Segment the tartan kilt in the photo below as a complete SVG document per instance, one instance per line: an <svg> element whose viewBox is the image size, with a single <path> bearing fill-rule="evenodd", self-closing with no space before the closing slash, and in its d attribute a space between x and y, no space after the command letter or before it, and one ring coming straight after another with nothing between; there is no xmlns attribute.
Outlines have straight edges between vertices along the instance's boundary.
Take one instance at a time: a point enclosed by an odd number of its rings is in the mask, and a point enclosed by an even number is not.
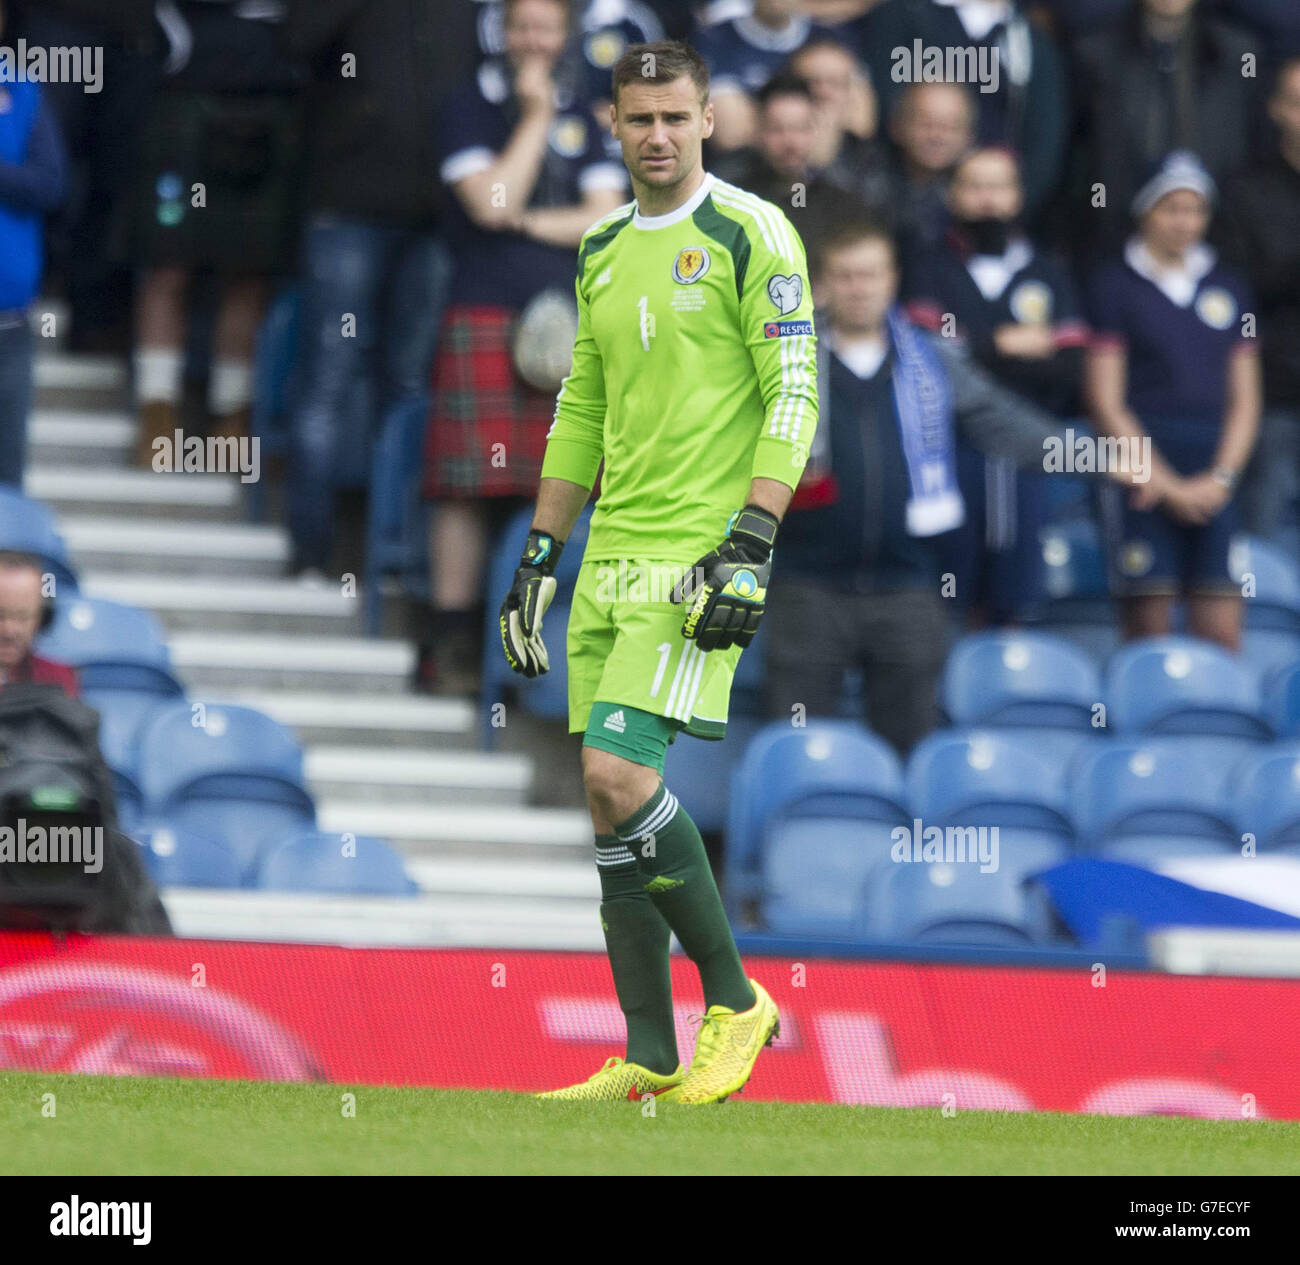
<svg viewBox="0 0 1300 1265"><path fill-rule="evenodd" d="M445 315L433 372L433 404L426 436L423 494L426 498L535 497L555 406L555 394L534 389L519 377L511 357L510 338L517 313L511 308L487 304L450 305Z"/></svg>

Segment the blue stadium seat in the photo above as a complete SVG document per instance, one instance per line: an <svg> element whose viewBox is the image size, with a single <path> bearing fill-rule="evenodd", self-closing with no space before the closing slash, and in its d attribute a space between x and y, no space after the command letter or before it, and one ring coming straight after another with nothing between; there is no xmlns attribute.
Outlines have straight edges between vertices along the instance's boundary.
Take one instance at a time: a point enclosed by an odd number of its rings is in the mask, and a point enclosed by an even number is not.
<svg viewBox="0 0 1300 1265"><path fill-rule="evenodd" d="M1114 739L1087 753L1072 773L1072 798L1079 841L1097 848L1124 838L1164 836L1180 840L1207 839L1235 847L1237 835L1232 823L1233 810L1224 784L1230 767L1210 750L1199 752L1174 740L1150 739Z"/></svg>
<svg viewBox="0 0 1300 1265"><path fill-rule="evenodd" d="M139 753L139 778L148 811L180 828L195 829L233 849L247 880L262 848L273 839L289 837L315 826L315 806L302 781L302 752L292 732L263 714L245 707L181 703L166 706L150 721L141 738Z"/></svg>
<svg viewBox="0 0 1300 1265"><path fill-rule="evenodd" d="M907 767L907 785L912 809L925 825L965 825L1011 827L1047 832L1067 843L1073 835L1061 767L1036 756L1002 730L953 731L945 730L928 735L912 752Z"/></svg>
<svg viewBox="0 0 1300 1265"><path fill-rule="evenodd" d="M1274 630L1300 634L1300 566L1285 551L1257 537L1243 536L1234 541L1230 558L1230 566L1237 579L1250 585L1244 603L1244 620L1246 628L1253 630Z"/></svg>
<svg viewBox="0 0 1300 1265"><path fill-rule="evenodd" d="M111 768L133 773L138 769L140 737L154 716L181 696L179 684L174 693L165 694L145 689L113 688L104 689L83 688L81 695L84 702L100 713L99 741L101 752Z"/></svg>
<svg viewBox="0 0 1300 1265"><path fill-rule="evenodd" d="M117 772L134 775L137 767L137 745L144 726L158 709L183 697L183 688L172 672L163 628L151 613L128 605L77 595L56 604L55 620L38 641L38 652L77 668L83 699L101 714L100 747L108 765Z"/></svg>
<svg viewBox="0 0 1300 1265"><path fill-rule="evenodd" d="M1263 714L1257 682L1238 657L1213 644L1190 637L1170 636L1133 641L1117 651L1106 667L1105 684L1109 724L1118 733L1217 735L1260 741L1271 737L1270 726Z"/></svg>
<svg viewBox="0 0 1300 1265"><path fill-rule="evenodd" d="M962 638L950 652L944 671L941 692L944 707L953 725L1027 726L1090 729L1093 710L1101 698L1100 678L1092 661L1068 641L1043 633L1004 630L972 634Z"/></svg>
<svg viewBox="0 0 1300 1265"><path fill-rule="evenodd" d="M37 640L40 653L80 669L83 683L134 685L148 681L156 671L170 676L170 659L164 631L156 617L143 609L106 600L77 595L70 599L57 602L52 626ZM94 669L89 677L85 669Z"/></svg>
<svg viewBox="0 0 1300 1265"><path fill-rule="evenodd" d="M55 516L42 502L21 493L12 487L0 486L0 550L31 554L40 560L48 572L54 577L56 597L77 592L78 584L69 560L65 543L57 528Z"/></svg>
<svg viewBox="0 0 1300 1265"><path fill-rule="evenodd" d="M317 825L314 806L307 791L299 789L295 800L288 799L288 788L279 789L277 799L263 798L257 793L268 788L262 783L247 795L211 794L203 786L164 805L167 818L178 829L206 834L232 851L239 865L244 887L255 885L257 867L266 851L278 840L314 829ZM157 816L158 809L146 800L146 812Z"/></svg>
<svg viewBox="0 0 1300 1265"><path fill-rule="evenodd" d="M1002 839L999 868L985 874L977 864L952 862L898 864L876 870L878 880L870 895L864 931L875 940L1026 948L1051 943L1051 909L1043 894L1032 885L1031 876L1067 859L1064 845L1037 842L1018 851L1014 848L1015 831L1010 831Z"/></svg>
<svg viewBox="0 0 1300 1265"><path fill-rule="evenodd" d="M765 647L766 642L762 630L743 652L737 665L729 701L729 718L742 717L756 719L764 716Z"/></svg>
<svg viewBox="0 0 1300 1265"><path fill-rule="evenodd" d="M665 760L664 782L687 808L692 819L701 832L720 832L725 829L729 810L732 774L750 740L759 730L761 721L733 714L729 718L726 737L723 741L702 740L681 734L669 745Z"/></svg>
<svg viewBox="0 0 1300 1265"><path fill-rule="evenodd" d="M1127 837L1107 843L1099 852L1103 859L1155 869L1161 862L1179 860L1184 858L1223 857L1239 855L1226 841L1203 838L1155 835Z"/></svg>
<svg viewBox="0 0 1300 1265"><path fill-rule="evenodd" d="M291 730L254 709L226 704L185 702L171 705L158 714L143 737L141 752L142 784L150 801L156 805L195 785L198 780L264 779L300 790L302 786L302 751Z"/></svg>
<svg viewBox="0 0 1300 1265"><path fill-rule="evenodd" d="M144 796L133 771L123 768L117 768L109 764L113 779L119 829L128 834L134 835L145 817Z"/></svg>
<svg viewBox="0 0 1300 1265"><path fill-rule="evenodd" d="M800 817L776 822L765 839L762 857L760 915L764 929L775 934L851 939L859 937L870 877L878 867L890 865L891 833L896 827L880 822L840 818Z"/></svg>
<svg viewBox="0 0 1300 1265"><path fill-rule="evenodd" d="M1056 473L1052 477L1043 480L1042 493L1043 522L1047 525L1062 524L1090 518L1093 511L1093 480L1090 476ZM1075 418L1065 423L1078 433L1091 431L1092 427L1086 420Z"/></svg>
<svg viewBox="0 0 1300 1265"><path fill-rule="evenodd" d="M908 821L901 765L891 747L856 722L837 719L817 719L798 729L783 721L766 725L752 738L734 772L727 828L725 897L733 912L744 897L759 894L760 862L767 834L781 820L804 816L904 824Z"/></svg>
<svg viewBox="0 0 1300 1265"><path fill-rule="evenodd" d="M343 835L317 831L302 834L276 846L266 853L258 866L256 886L270 890L380 896L413 896L418 894L418 884L407 874L401 857L386 841L366 836Z"/></svg>
<svg viewBox="0 0 1300 1265"><path fill-rule="evenodd" d="M1256 849L1261 851L1300 844L1300 741L1289 741L1264 748L1242 761L1233 772L1230 788L1235 790L1235 819L1239 834L1254 835Z"/></svg>
<svg viewBox="0 0 1300 1265"><path fill-rule="evenodd" d="M1266 628L1258 629L1247 627L1241 633L1241 658L1259 681L1263 682L1274 672L1300 658L1300 633L1282 629ZM1268 700L1265 694L1266 711Z"/></svg>
<svg viewBox="0 0 1300 1265"><path fill-rule="evenodd" d="M152 823L133 833L142 848L146 865L153 880L160 887L238 888L241 884L240 866L233 852L218 842L189 830L177 830L167 825Z"/></svg>
<svg viewBox="0 0 1300 1265"><path fill-rule="evenodd" d="M1080 517L1069 521L1053 523L1041 529L1040 536L1044 566L1044 586L1047 599L1040 627L1070 641L1086 653L1097 663L1103 662L1119 643L1105 554L1098 527L1091 517Z"/></svg>
<svg viewBox="0 0 1300 1265"><path fill-rule="evenodd" d="M1020 725L990 728L1003 740L1027 752L1032 761L1046 762L1065 770L1083 751L1105 737L1105 730L1091 727L1084 729L1069 729Z"/></svg>
<svg viewBox="0 0 1300 1265"><path fill-rule="evenodd" d="M1300 737L1300 658L1288 664L1276 669L1264 679L1263 695L1268 718L1279 738Z"/></svg>
<svg viewBox="0 0 1300 1265"><path fill-rule="evenodd" d="M482 744L485 749L494 749L498 730L492 723L494 705L503 701L507 689L516 689L520 706L529 712L552 718L567 718L567 630L569 606L586 545L593 505L588 501L566 542L555 573L558 584L556 595L543 620L543 637L550 662L550 671L530 681L510 671L500 647L499 604L509 589L530 529L534 509L526 506L511 518L495 543L487 576L488 601L485 616L484 654L481 680Z"/></svg>

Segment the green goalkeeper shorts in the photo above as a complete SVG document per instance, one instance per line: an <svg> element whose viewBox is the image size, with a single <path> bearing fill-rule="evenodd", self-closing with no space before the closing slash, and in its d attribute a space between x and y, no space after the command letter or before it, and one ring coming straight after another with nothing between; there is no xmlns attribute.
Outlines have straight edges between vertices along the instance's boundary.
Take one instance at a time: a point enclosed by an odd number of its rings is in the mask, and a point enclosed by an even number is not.
<svg viewBox="0 0 1300 1265"><path fill-rule="evenodd" d="M582 562L574 591L567 632L568 690L570 733L587 733L586 743L626 755L630 716L617 714L620 705L664 719L668 743L681 731L715 741L725 736L731 685L742 647L704 652L681 633L686 608L667 599L674 585L689 568L689 564L636 559ZM593 713L596 703L616 705L613 710L602 706Z"/></svg>

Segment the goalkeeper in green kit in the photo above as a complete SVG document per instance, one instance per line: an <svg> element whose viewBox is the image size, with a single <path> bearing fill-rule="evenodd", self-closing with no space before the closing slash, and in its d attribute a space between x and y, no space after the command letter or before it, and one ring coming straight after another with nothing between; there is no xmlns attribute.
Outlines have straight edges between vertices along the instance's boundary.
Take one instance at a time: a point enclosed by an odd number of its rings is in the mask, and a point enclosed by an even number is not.
<svg viewBox="0 0 1300 1265"><path fill-rule="evenodd" d="M602 892L601 917L616 990L627 1025L626 1057L613 1056L588 1080L540 1097L618 1101L648 1094L683 1104L715 1103L742 1089L760 1052L779 1032L778 1010L766 990L743 969L696 825L662 780L667 745L681 731L704 740L724 738L732 677L761 620L779 523L797 485L816 426L817 393L811 295L803 246L782 210L703 171L700 147L713 127L706 66L687 44L661 42L629 48L613 67L611 119L637 197L588 228L580 243L576 286L579 320L571 371L558 393L530 536L500 615L503 649L513 670L532 678L549 668L542 632L557 560L604 463L603 479L572 601L567 643L570 732L583 733L582 762ZM691 1066L680 1066L674 1028L669 966L670 931L700 971L706 1006Z"/></svg>

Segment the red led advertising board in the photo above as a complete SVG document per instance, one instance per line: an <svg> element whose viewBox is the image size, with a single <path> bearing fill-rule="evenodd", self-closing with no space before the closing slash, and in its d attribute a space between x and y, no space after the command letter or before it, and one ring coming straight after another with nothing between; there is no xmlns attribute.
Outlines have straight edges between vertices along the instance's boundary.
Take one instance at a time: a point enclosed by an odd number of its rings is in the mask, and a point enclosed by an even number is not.
<svg viewBox="0 0 1300 1265"><path fill-rule="evenodd" d="M11 934L0 936L0 1068L519 1090L550 1088L587 1078L610 1054L622 1054L623 1023L604 956L586 953L419 949L367 949L239 942ZM771 992L782 1013L781 1038L760 1059L744 1095L751 1100L818 1101L880 1105L1300 1119L1300 982L1171 976L1152 973L749 957L746 966ZM676 956L672 965L681 1055L689 1062L703 1000L694 966Z"/></svg>

